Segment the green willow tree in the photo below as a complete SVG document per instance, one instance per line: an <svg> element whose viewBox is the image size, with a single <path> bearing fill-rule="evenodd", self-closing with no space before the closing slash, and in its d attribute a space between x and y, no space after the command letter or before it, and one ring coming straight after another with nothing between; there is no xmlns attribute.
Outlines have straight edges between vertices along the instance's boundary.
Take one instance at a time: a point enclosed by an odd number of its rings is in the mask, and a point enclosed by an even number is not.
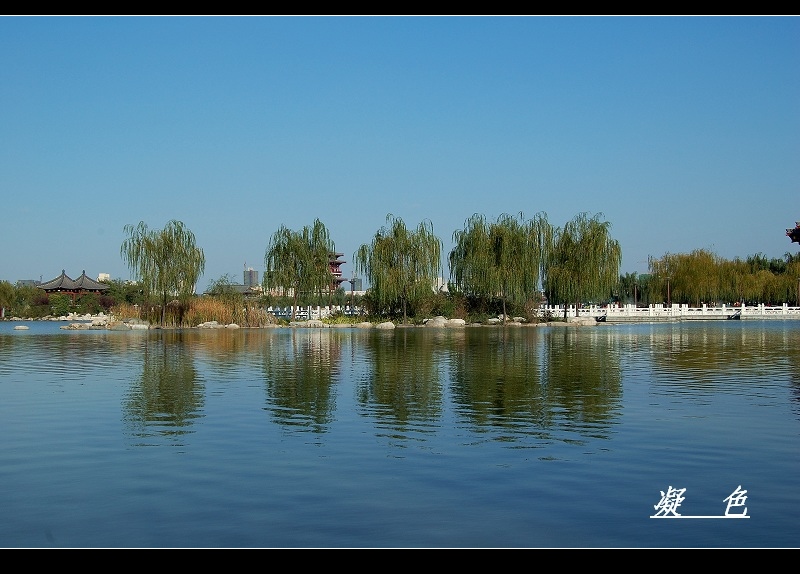
<svg viewBox="0 0 800 574"><path fill-rule="evenodd" d="M14 287L8 281L2 280L0 283L0 318L4 318L7 310L12 307L14 300Z"/></svg>
<svg viewBox="0 0 800 574"><path fill-rule="evenodd" d="M401 219L388 214L386 219L387 224L378 231L370 244L362 244L354 255L354 266L357 272L363 272L370 283L370 293L376 305L391 312L398 307L402 309L403 323L407 323L408 307L431 294L440 275L442 243L434 233L432 224L428 221L421 222L415 230L409 230Z"/></svg>
<svg viewBox="0 0 800 574"><path fill-rule="evenodd" d="M307 295L322 294L323 290L332 288L333 276L330 267L330 257L335 251L335 246L326 227L319 219L315 219L313 225L304 227L300 232L283 227L273 234L265 254L265 273L263 282L265 290L292 291L292 320L294 320L301 292Z"/></svg>
<svg viewBox="0 0 800 574"><path fill-rule="evenodd" d="M167 303L169 298L176 298L182 303L181 310L195 293L196 284L205 267L205 257L202 249L197 246L194 234L180 221L172 220L161 230L152 230L142 221L136 227L130 224L125 226L124 231L129 237L123 241L120 251L122 257L142 287L146 299L157 295L161 304L160 325L165 325Z"/></svg>
<svg viewBox="0 0 800 574"><path fill-rule="evenodd" d="M455 246L449 255L451 278L463 293L486 301L498 297L502 304L504 323L507 313L507 303L523 305L538 292L540 276L546 255L549 251L552 233L545 214L538 214L532 221L525 221L521 212L517 218L503 213L494 223L490 223L479 213L466 220L465 229L454 232L453 239Z"/></svg>
<svg viewBox="0 0 800 574"><path fill-rule="evenodd" d="M670 297L671 301L699 306L704 302L710 303L721 296L721 288L722 284L720 274L722 260L714 253L705 249L697 249L688 254L665 254L661 259L649 258L648 266L655 280L661 285L665 282L666 276L670 276ZM735 289L741 288L743 294L751 290L743 280L740 285L735 283Z"/></svg>
<svg viewBox="0 0 800 574"><path fill-rule="evenodd" d="M690 253L678 254L666 254L660 258L649 258L649 268L658 291L663 295L668 287L668 298L675 303L699 306L703 303L777 304L783 302L800 302L800 261L787 253L784 260L775 258L769 259L761 253L742 259L725 260L708 249L697 249Z"/></svg>
<svg viewBox="0 0 800 574"><path fill-rule="evenodd" d="M637 273L633 272L631 272L620 275L617 295L621 304L624 303L626 304L630 302L636 303L637 301L639 285L640 281Z"/></svg>
<svg viewBox="0 0 800 574"><path fill-rule="evenodd" d="M556 230L546 272L547 291L552 299L565 303L565 319L567 314L566 304L574 302L577 310L582 301L607 300L612 291L618 285L621 260L621 248L619 242L610 236L611 223L602 220L603 213L590 216L586 213L580 213L560 229Z"/></svg>

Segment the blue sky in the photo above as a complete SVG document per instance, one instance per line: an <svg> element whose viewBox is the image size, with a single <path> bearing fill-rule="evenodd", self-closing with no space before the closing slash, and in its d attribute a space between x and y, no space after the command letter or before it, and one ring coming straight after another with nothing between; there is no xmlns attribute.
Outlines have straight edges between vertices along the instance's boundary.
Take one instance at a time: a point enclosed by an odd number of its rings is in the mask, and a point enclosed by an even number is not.
<svg viewBox="0 0 800 574"><path fill-rule="evenodd" d="M282 225L298 230L318 218L327 226L351 276L353 253L384 225L390 212L413 228L427 218L449 253L453 234L475 212L492 219L504 213L544 214L559 227L581 212L602 213L623 249L622 273L647 273L647 258L707 248L727 259L761 253L774 258L799 251L784 234L800 217L800 18L786 17L5 17L0 18L0 198L0 280L51 279L65 269L68 275L132 277L120 256L124 225L142 221L159 230L171 219L181 220L194 234L207 259L199 290L226 274L241 282L244 265L262 272L269 238Z"/></svg>

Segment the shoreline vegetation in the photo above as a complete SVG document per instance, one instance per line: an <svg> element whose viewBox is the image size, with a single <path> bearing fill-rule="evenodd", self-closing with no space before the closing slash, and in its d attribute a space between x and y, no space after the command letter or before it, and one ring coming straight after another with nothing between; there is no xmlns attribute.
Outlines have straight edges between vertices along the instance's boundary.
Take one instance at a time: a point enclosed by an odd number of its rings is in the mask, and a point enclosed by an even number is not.
<svg viewBox="0 0 800 574"><path fill-rule="evenodd" d="M363 325L430 326L575 324L590 319L605 322L594 313L588 318L585 308L609 307L608 320L621 318L615 310L624 305L627 318L647 320L638 309L655 305L668 311L658 313L670 319L681 319L674 306L710 308L800 305L800 254L769 259L762 254L727 261L706 249L648 258L648 274L620 274L621 250L602 214L580 213L562 227L552 226L543 212L529 219L521 214L500 216L494 222L477 213L452 235L456 246L447 254L428 219L414 227L389 214L383 227L353 254L354 272L361 273L370 287L357 296L342 289L335 244L320 219L298 231L281 227L271 238L265 254L265 271L261 285L248 284L245 292L226 275L211 283L205 294L197 293L197 283L205 267L205 257L192 232L181 222L173 219L162 229L150 229L145 222L126 226L120 255L132 272L132 281L104 280L104 286L79 284L38 285L0 281L0 317L58 318L89 314L91 324L119 316L116 328L190 328L302 326L353 326ZM333 310L331 315L296 311L313 307ZM450 276L446 282L442 263L448 261Z"/></svg>
<svg viewBox="0 0 800 574"><path fill-rule="evenodd" d="M453 329L475 327L506 327L594 326L606 324L699 321L734 319L800 319L800 306L728 305L694 307L658 304L636 307L632 305L620 306L613 305L570 307L565 310L558 307L541 307L533 318L503 315L469 319L453 318L437 315L411 321L391 321L384 317L368 316L364 314L346 315L338 308L309 307L300 309L297 320L286 317L286 309L261 308L258 313L252 310L247 316L251 320L257 316L258 322L241 324L234 321L222 322L215 319L189 323L185 320L166 324L133 316L132 311L139 312L139 308L120 306L115 310L121 314L112 313L84 314L72 313L60 316L28 317L11 316L1 317L0 321L17 323L40 322L61 322L61 330L193 330L293 328L321 329L328 328L386 329L430 327ZM150 309L150 316L160 316L160 309ZM26 329L29 327L18 325L14 329Z"/></svg>
<svg viewBox="0 0 800 574"><path fill-rule="evenodd" d="M171 325L163 326L134 318L121 319L114 316L101 313L97 315L72 315L68 316L32 318L8 317L1 319L6 322L56 322L67 323L59 328L65 330L115 330L119 331L134 330L221 329L320 328L340 328L377 329L414 328L425 327L452 328L508 326L544 327L549 326L581 326L596 325L601 323L592 317L570 317L566 320L544 320L530 322L521 317L508 318L504 321L502 317L492 317L482 322L468 322L463 319L449 319L442 316L438 316L426 319L419 323L406 323L375 319L371 320L351 321L316 319L293 321L277 319L257 326L247 325L243 326L236 323L221 323L215 320L207 321L193 326L185 325Z"/></svg>

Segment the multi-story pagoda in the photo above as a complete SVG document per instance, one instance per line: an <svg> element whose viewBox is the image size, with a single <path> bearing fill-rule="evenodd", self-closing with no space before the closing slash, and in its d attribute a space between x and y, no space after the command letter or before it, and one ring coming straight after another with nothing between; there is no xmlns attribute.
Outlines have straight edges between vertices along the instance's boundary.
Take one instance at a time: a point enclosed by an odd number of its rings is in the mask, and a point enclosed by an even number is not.
<svg viewBox="0 0 800 574"><path fill-rule="evenodd" d="M334 291L340 287L342 283L346 282L349 280L342 276L341 265L346 262L339 259L340 257L344 256L344 253L339 253L335 252L330 254L329 263L330 272L333 276L333 280L331 290Z"/></svg>
<svg viewBox="0 0 800 574"><path fill-rule="evenodd" d="M69 295L74 303L77 297L89 293L101 293L107 290L109 286L93 280L86 276L85 269L79 278L74 280L67 276L62 269L62 274L58 277L47 282L42 283L36 286L49 294L56 293L63 293Z"/></svg>

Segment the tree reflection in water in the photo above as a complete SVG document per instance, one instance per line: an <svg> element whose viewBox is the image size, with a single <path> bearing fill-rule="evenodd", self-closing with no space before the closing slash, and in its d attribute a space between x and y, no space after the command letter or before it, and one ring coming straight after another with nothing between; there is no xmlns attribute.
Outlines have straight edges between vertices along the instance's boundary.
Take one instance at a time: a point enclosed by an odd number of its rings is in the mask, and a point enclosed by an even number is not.
<svg viewBox="0 0 800 574"><path fill-rule="evenodd" d="M440 356L444 353L438 348L437 340L442 334L441 329L431 330L415 328L401 328L391 331L376 331L363 340L368 363L367 373L357 384L357 398L367 414L375 417L393 432L406 432L413 429L419 432L428 432L426 428L442 415L442 385L440 381Z"/></svg>
<svg viewBox="0 0 800 574"><path fill-rule="evenodd" d="M283 425L305 427L317 432L325 432L332 421L335 402L331 387L335 376L338 372L341 349L340 338L323 329L293 329L288 337L280 336L272 337L264 348L262 366L267 396L266 410L272 414L276 422Z"/></svg>
<svg viewBox="0 0 800 574"><path fill-rule="evenodd" d="M131 387L125 398L123 409L124 422L130 434L138 440L160 437L174 439L176 446L181 443L179 437L191 432L193 421L199 417L204 404L205 388L194 364L193 347L184 340L188 335L180 331L155 331L148 335L142 354L142 373Z"/></svg>
<svg viewBox="0 0 800 574"><path fill-rule="evenodd" d="M512 327L493 329L468 329L462 347L454 347L450 370L453 398L460 416L479 428L502 428L513 434L538 436L543 439L553 438L555 431L572 430L586 437L606 437L609 423L617 414L621 398L621 379L618 353L609 351L609 341L600 342L603 332L593 328L570 327L549 329Z"/></svg>

